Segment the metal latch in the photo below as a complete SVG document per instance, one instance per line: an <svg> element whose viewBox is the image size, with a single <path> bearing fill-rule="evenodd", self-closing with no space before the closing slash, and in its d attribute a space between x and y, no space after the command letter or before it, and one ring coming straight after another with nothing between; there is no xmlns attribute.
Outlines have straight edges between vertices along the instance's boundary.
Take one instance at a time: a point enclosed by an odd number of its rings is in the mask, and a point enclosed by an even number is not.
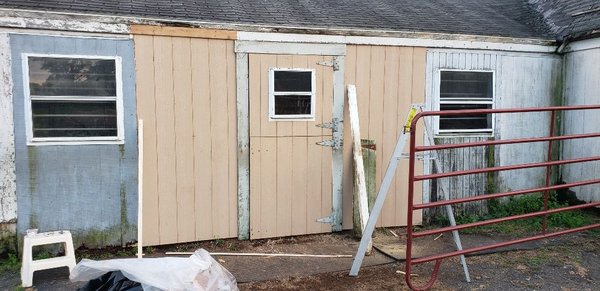
<svg viewBox="0 0 600 291"><path fill-rule="evenodd" d="M317 62L318 65L332 67L334 71L339 71L339 63L336 57L331 61L325 61Z"/></svg>
<svg viewBox="0 0 600 291"><path fill-rule="evenodd" d="M318 222L321 223L333 224L333 221L332 216L328 216L326 217L315 220Z"/></svg>

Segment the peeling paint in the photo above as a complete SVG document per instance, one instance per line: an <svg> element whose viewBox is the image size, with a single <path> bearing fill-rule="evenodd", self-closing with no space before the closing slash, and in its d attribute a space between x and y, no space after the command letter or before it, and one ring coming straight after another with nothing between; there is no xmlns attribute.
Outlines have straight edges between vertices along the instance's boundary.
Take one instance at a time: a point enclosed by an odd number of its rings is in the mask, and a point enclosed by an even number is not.
<svg viewBox="0 0 600 291"><path fill-rule="evenodd" d="M16 220L17 216L16 174L14 134L12 82L10 48L8 35L4 34L0 34L0 126L0 165L0 223L8 222Z"/></svg>
<svg viewBox="0 0 600 291"><path fill-rule="evenodd" d="M98 21L75 20L65 17L62 19L52 19L44 17L23 17L1 16L0 19L0 24L5 27L28 28L42 29L61 30L88 32L109 33L120 33L125 34L130 32L127 24L120 24L100 22Z"/></svg>

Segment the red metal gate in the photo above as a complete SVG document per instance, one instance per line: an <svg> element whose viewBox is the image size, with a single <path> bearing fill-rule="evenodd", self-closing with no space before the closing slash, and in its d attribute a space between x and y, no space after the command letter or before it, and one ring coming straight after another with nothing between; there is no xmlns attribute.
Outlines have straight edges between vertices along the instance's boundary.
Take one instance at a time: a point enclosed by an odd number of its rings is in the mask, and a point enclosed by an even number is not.
<svg viewBox="0 0 600 291"><path fill-rule="evenodd" d="M455 110L423 112L417 114L412 121L411 126L409 164L406 266L406 282L411 289L416 290L429 289L436 280L442 260L446 258L522 243L600 227L600 223L551 233L547 233L546 215L560 212L599 206L600 202L596 202L553 209L548 209L549 191L600 183L600 179L586 180L557 185L550 185L551 170L552 166L580 163L600 160L600 156L595 156L564 160L552 160L552 146L555 141L600 137L600 132L568 135L555 136L555 117L557 112L572 110L583 110L600 109L600 105L591 106L574 106L510 109ZM454 116L480 114L512 114L529 112L551 112L549 136L503 140L494 140L465 143L420 146L416 146L416 129L419 119L428 116ZM522 143L535 143L537 142L548 142L547 161L543 162L473 169L423 175L415 175L415 157L417 152L433 151L481 146L491 146ZM489 194L482 193L473 197L439 201L414 205L414 186L415 182L456 176L531 168L546 167L545 187L541 187L514 191ZM413 212L417 210L456 204L526 194L536 193L543 192L544 207L543 211L511 216L417 232L413 231ZM535 217L543 216L542 233L538 235L487 245L472 248L413 259L412 254L413 239L452 231L493 224L514 220ZM410 274L412 265L435 261L435 265L430 280L423 286L416 286L412 283Z"/></svg>

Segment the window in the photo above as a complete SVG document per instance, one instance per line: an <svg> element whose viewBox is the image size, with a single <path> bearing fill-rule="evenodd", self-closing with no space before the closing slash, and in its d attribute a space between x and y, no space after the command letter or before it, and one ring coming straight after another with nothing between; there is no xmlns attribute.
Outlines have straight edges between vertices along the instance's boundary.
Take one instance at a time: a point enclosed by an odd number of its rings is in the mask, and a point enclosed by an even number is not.
<svg viewBox="0 0 600 291"><path fill-rule="evenodd" d="M481 109L492 109L494 100L494 76L493 72L476 71L448 71L444 70L440 72L440 92L439 105L441 111L450 110ZM493 118L492 114L475 114L471 115L451 116L439 116L438 133L442 134L447 133L486 133L491 134L493 130Z"/></svg>
<svg viewBox="0 0 600 291"><path fill-rule="evenodd" d="M271 69L269 72L269 109L271 119L286 119L290 120L297 119L314 119L315 97L315 71L308 69Z"/></svg>
<svg viewBox="0 0 600 291"><path fill-rule="evenodd" d="M28 103L26 111L28 126L28 143L63 143L86 142L98 143L122 141L122 107L120 79L120 59L116 58L24 55L25 87L25 92Z"/></svg>

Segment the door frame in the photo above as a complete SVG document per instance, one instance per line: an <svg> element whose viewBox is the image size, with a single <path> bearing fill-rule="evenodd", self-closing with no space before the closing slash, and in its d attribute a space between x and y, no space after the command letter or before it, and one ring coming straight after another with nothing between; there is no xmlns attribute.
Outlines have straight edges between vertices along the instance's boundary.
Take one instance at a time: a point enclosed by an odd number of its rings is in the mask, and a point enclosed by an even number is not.
<svg viewBox="0 0 600 291"><path fill-rule="evenodd" d="M342 44L296 43L253 41L243 41L237 40L235 43L236 63L237 107L237 130L238 152L237 158L238 172L238 239L245 240L250 238L250 157L249 146L250 142L249 133L249 70L248 54L320 55L333 56L334 75L333 80L333 110L332 114L333 120L338 122L332 122L333 139L334 143L332 151L332 213L330 217L323 218L320 222L331 223L333 231L342 231L342 188L343 166L342 142L343 138L344 88L344 76L346 45Z"/></svg>

